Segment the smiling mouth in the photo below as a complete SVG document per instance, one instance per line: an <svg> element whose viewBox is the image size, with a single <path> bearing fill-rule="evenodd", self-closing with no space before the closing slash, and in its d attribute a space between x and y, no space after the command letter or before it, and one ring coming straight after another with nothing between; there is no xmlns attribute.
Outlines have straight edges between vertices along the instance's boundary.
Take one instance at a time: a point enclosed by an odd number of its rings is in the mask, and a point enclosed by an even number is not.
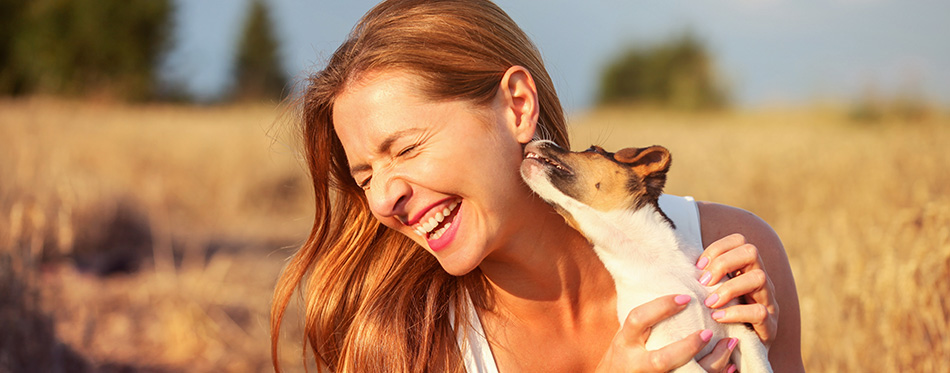
<svg viewBox="0 0 950 373"><path fill-rule="evenodd" d="M565 166L553 158L546 157L537 153L533 152L527 152L525 155L525 160L533 160L553 168L561 172L569 174L573 174L573 172Z"/></svg>
<svg viewBox="0 0 950 373"><path fill-rule="evenodd" d="M416 225L414 228L415 233L428 240L434 240L439 238L450 228L456 214L459 201L456 200L442 210L438 212L427 220Z"/></svg>

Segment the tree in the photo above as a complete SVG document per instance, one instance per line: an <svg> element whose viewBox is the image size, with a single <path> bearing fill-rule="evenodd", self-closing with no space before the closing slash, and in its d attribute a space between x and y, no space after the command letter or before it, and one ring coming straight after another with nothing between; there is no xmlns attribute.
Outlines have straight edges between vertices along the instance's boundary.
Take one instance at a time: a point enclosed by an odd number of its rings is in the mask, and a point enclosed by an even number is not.
<svg viewBox="0 0 950 373"><path fill-rule="evenodd" d="M273 28L267 7L261 0L253 0L246 19L236 58L234 79L236 86L234 95L237 100L281 99L284 89L287 84L287 77L280 66L278 57L279 47L273 32Z"/></svg>
<svg viewBox="0 0 950 373"><path fill-rule="evenodd" d="M0 66L0 94L17 95L38 93L75 95L102 94L135 100L151 98L154 93L156 78L155 70L160 58L169 46L170 21L173 8L170 0L34 0L27 2L19 0L0 0Z"/></svg>
<svg viewBox="0 0 950 373"><path fill-rule="evenodd" d="M629 47L609 64L602 73L598 100L600 104L617 104L638 103L685 110L694 110L718 108L725 106L728 102L726 91L717 80L709 54L704 47L692 34L688 32L670 41L646 48Z"/></svg>

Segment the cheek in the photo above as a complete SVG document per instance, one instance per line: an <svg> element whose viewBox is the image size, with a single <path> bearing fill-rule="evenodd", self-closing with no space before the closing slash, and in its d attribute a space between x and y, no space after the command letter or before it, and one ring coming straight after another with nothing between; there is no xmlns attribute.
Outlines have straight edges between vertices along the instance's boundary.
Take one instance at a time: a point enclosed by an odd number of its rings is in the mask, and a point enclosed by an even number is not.
<svg viewBox="0 0 950 373"><path fill-rule="evenodd" d="M438 192L453 193L468 189L473 186L479 186L498 177L499 165L493 157L497 156L493 149L480 148L468 146L461 139L457 145L445 146L406 165L405 172L419 184Z"/></svg>
<svg viewBox="0 0 950 373"><path fill-rule="evenodd" d="M403 225L397 219L390 217L381 216L373 213L374 218L378 221L383 225L391 229L395 230L399 230Z"/></svg>

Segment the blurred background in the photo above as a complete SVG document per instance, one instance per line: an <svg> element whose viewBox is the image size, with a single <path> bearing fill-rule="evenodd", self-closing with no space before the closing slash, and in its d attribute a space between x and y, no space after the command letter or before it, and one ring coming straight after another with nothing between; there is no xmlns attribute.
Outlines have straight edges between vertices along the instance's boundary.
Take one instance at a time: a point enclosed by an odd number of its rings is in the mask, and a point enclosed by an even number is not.
<svg viewBox="0 0 950 373"><path fill-rule="evenodd" d="M0 0L0 372L270 371L268 314L273 287L283 263L306 237L312 222L310 190L295 134L294 106L283 103L303 86L307 74L318 70L373 1L235 0ZM568 112L573 145L580 149L596 143L608 149L656 144L670 147L675 160L666 191L746 208L769 222L784 240L801 299L803 352L808 371L947 371L950 349L950 171L950 3L937 1L845 0L828 1L726 0L717 2L545 1L497 1L538 44ZM285 369L302 372L300 318L292 313L284 331L280 358Z"/></svg>

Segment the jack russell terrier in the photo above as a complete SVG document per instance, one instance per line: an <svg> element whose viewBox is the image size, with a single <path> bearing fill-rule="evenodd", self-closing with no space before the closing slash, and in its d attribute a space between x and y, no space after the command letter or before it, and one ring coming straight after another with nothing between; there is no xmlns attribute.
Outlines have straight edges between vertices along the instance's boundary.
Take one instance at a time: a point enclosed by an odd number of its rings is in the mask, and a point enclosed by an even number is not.
<svg viewBox="0 0 950 373"><path fill-rule="evenodd" d="M697 299L705 299L719 284L704 286L697 281L700 271L694 266L703 250L677 235L673 223L659 207L658 200L664 186L671 156L667 150L659 145L641 149L627 148L611 154L596 146L583 152L566 151L550 141L538 140L525 146L521 175L531 189L558 211L570 225L583 234L591 243L595 252L613 278L616 286L618 319L622 325L633 308L664 295L685 294ZM722 324L712 319L711 314L700 302L690 302L686 309L654 326L646 344L647 350L654 350L675 342L700 329L713 330L713 338L697 356L704 356L711 352L717 339L733 337L740 341L731 358L742 372L772 372L766 348L752 329L743 324ZM676 372L705 372L694 359Z"/></svg>

